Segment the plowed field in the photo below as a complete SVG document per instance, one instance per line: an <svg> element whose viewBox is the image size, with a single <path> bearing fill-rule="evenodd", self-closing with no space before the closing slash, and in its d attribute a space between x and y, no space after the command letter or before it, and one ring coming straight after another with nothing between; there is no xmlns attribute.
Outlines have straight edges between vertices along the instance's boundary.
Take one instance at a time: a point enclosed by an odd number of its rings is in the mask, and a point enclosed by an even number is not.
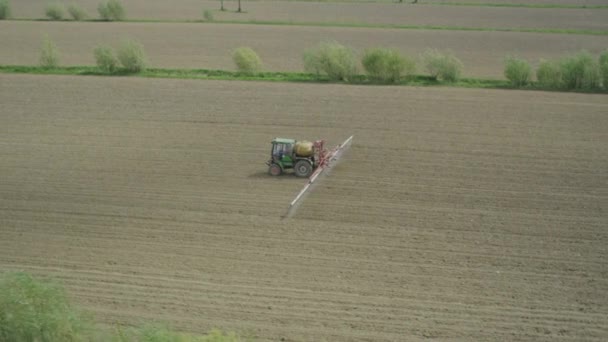
<svg viewBox="0 0 608 342"><path fill-rule="evenodd" d="M94 65L93 49L100 44L116 46L124 39L135 39L144 45L151 66L170 68L234 69L234 63L230 57L233 49L248 45L258 52L263 61L265 70L278 71L303 71L302 56L304 51L315 46L321 41L334 40L351 47L360 55L367 48L381 46L394 48L415 59L428 48L449 49L464 62L464 75L472 77L503 78L504 59L508 54L525 58L535 65L541 59L558 59L584 49L597 55L608 46L608 36L601 36L498 32L430 31L417 30L316 27L210 24L156 23L81 23L59 22L0 22L0 41L4 45L0 52L0 64L37 65L39 61L39 49L45 33L56 43L59 50L61 65ZM425 73L420 62L417 72Z"/></svg>
<svg viewBox="0 0 608 342"><path fill-rule="evenodd" d="M242 5L245 13L236 13L237 1L225 1L226 12L219 12L220 5L218 0L176 0L172 1L156 0L124 0L124 5L129 19L202 20L202 9L217 10L214 15L216 20L242 20L312 22L340 22L370 24L424 25L474 27L490 27L511 28L515 27L536 28L556 28L608 30L608 10L601 9L525 8L450 6L429 6L424 4L425 0L417 5L408 5L409 0L402 4L385 1L378 3L331 3L283 1L243 1ZM43 18L47 2L38 0L22 0L14 2L13 10L15 17ZM98 17L97 7L100 1L94 0L81 0L77 2L93 18ZM583 5L584 3L570 2L570 4Z"/></svg>
<svg viewBox="0 0 608 342"><path fill-rule="evenodd" d="M429 338L465 340L605 341L608 337L608 213L608 96L599 95L433 88L284 84L248 82L212 82L123 78L0 75L0 270L23 270L61 280L75 301L91 311L105 324L135 324L143 320L163 320L184 331L204 332L215 326L265 340L396 341ZM271 137L326 138L332 145L352 134L356 136L350 153L306 200L294 219L280 220L287 204L303 184L301 178L267 176L265 164Z"/></svg>

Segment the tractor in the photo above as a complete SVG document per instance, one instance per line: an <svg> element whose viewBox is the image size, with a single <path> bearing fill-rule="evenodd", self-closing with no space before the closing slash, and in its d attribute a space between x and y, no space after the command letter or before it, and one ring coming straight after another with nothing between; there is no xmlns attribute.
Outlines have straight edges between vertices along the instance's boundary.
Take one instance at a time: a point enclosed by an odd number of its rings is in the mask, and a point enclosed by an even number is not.
<svg viewBox="0 0 608 342"><path fill-rule="evenodd" d="M326 156L327 152L324 148L324 140L319 140L314 142L306 141L297 141L293 139L277 138L272 140L271 157L267 164L269 167L269 175L278 176L287 171L293 169L293 173L299 177L308 177L312 174L314 170L323 165L326 161Z"/></svg>

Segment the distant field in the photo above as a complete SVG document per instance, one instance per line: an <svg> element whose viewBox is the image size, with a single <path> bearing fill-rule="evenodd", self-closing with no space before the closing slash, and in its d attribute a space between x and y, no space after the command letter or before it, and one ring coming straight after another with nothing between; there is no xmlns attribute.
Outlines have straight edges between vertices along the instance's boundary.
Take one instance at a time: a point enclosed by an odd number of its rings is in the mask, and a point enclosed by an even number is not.
<svg viewBox="0 0 608 342"><path fill-rule="evenodd" d="M342 23L410 25L423 25L501 28L557 28L603 30L608 30L608 10L580 9L543 9L515 8L411 5L387 2L381 3L325 3L282 1L242 1L246 13L234 13L236 2L227 2L225 7L231 11L215 13L215 20L240 20ZM219 1L158 1L124 1L129 19L194 20L201 20L203 9L219 10ZM46 2L36 1L14 1L13 9L14 17L43 18ZM87 0L78 3L93 17L98 17L97 9L98 0Z"/></svg>
<svg viewBox="0 0 608 342"><path fill-rule="evenodd" d="M584 48L596 54L608 46L608 36L596 36L520 33L439 31L347 28L289 27L252 25L200 24L112 23L83 23L19 22L0 22L0 41L4 42L0 53L0 64L38 64L38 49L44 32L48 34L57 44L62 56L61 60L64 65L94 65L92 51L95 46L102 43L116 45L124 38L138 39L145 47L152 66L178 68L234 69L230 56L232 49L242 46L250 46L258 52L263 60L266 70L281 71L302 70L302 54L305 49L313 46L324 40L335 40L352 47L360 53L365 48L377 46L393 47L414 57L428 48L451 49L465 63L465 75L479 77L502 78L503 58L510 53L526 58L535 63L541 58L557 58Z"/></svg>
<svg viewBox="0 0 608 342"><path fill-rule="evenodd" d="M105 324L138 324L143 320L165 321L184 331L203 332L215 327L256 337L258 341L408 341L429 338L470 341L605 341L608 336L608 239L606 207L608 200L608 96L596 95L463 89L173 80L131 78L0 75L0 271L21 270L63 281L71 297ZM288 176L273 179L265 173L270 139L277 136L307 139L325 138L334 145L353 133L356 139L348 155L304 202L294 219L280 220L288 203L305 181Z"/></svg>

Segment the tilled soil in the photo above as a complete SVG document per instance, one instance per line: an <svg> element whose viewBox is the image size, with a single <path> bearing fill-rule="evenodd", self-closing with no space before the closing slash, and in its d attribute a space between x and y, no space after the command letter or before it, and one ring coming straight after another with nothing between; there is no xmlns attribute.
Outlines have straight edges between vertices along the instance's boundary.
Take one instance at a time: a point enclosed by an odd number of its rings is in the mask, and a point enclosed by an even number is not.
<svg viewBox="0 0 608 342"><path fill-rule="evenodd" d="M458 340L489 340L604 341L608 336L607 214L608 194L608 97L602 95L436 88L380 87L88 77L0 75L0 271L23 270L64 282L71 297L105 324L137 324L143 320L160 320L184 331L201 332L217 327L266 340L392 341L431 338ZM276 136L310 139L325 138L332 146L354 133L354 145L339 165L312 191L293 219L281 219L287 204L305 182L290 175L273 178L265 174L270 140Z"/></svg>
<svg viewBox="0 0 608 342"><path fill-rule="evenodd" d="M410 5L411 0L400 3L386 0L375 3L287 1L241 1L243 13L235 13L238 7L236 1L224 1L226 11L220 12L220 2L216 0L179 0L175 1L153 0L123 0L127 18L132 19L187 20L203 20L203 10L213 10L214 20L242 20L342 23L417 25L511 28L558 28L608 30L608 10L600 9L530 8L451 6L432 6L430 1L422 0L416 5ZM18 18L43 18L47 2L38 0L21 0L13 2L12 9L13 15ZM77 2L88 14L91 19L99 17L97 9L99 0L82 0ZM606 5L606 1L568 1L569 5L601 4ZM548 1L512 1L516 3L548 4ZM460 3L470 1L456 1Z"/></svg>
<svg viewBox="0 0 608 342"><path fill-rule="evenodd" d="M323 41L336 41L353 48L359 57L366 48L382 46L394 48L415 59L429 48L452 51L464 63L464 76L488 78L503 78L504 58L509 55L524 58L536 66L540 59L556 60L584 49L596 55L608 46L608 36L600 36L499 32L480 32L354 28L250 25L162 23L93 23L0 21L0 41L4 45L0 52L0 64L35 65L39 63L40 46L45 34L56 44L59 51L61 65L95 65L93 49L103 43L117 48L124 39L133 39L144 45L150 66L172 68L235 69L231 56L234 49L245 46L253 48L261 57L264 70L279 71L303 71L302 56L305 50L313 47ZM426 73L423 64L419 59L417 73Z"/></svg>

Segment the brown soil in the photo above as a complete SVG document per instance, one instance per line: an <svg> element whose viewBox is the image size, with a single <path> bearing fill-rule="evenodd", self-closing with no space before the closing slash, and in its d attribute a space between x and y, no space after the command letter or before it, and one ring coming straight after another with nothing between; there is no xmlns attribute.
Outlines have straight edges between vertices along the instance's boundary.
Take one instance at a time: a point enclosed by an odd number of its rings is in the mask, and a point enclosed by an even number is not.
<svg viewBox="0 0 608 342"><path fill-rule="evenodd" d="M108 324L135 324L143 320L163 320L185 331L204 332L214 326L255 336L260 340L396 341L428 338L463 340L605 341L608 337L608 240L606 207L608 203L608 96L598 95L433 88L277 84L250 82L214 82L125 78L0 75L0 270L23 270L62 280L74 300L96 314L97 319ZM325 138L334 145L352 133L356 137L349 155L310 195L294 219L280 220L288 202L303 184L301 179L265 175L269 140L276 136L312 139Z"/></svg>
<svg viewBox="0 0 608 342"><path fill-rule="evenodd" d="M503 78L503 61L506 55L517 55L536 64L541 58L556 59L583 49L597 54L608 46L608 36L587 36L527 33L443 31L348 28L293 27L251 25L120 23L72 23L16 22L0 22L0 39L4 47L0 51L0 64L37 64L42 37L45 32L56 43L61 54L61 65L94 65L93 48L100 44L118 45L125 38L136 39L144 45L151 65L157 67L182 68L234 69L234 65L230 57L233 49L248 45L258 52L264 63L264 69L277 71L302 70L302 55L304 50L312 47L324 40L335 40L352 47L359 53L368 47L385 46L396 48L408 55L416 57L428 48L451 49L464 63L466 76L497 78ZM418 72L424 73L420 62Z"/></svg>
<svg viewBox="0 0 608 342"><path fill-rule="evenodd" d="M214 14L216 20L244 20L310 22L340 22L370 24L423 25L472 27L523 28L559 28L608 30L608 10L584 9L543 9L484 7L411 5L388 2L378 3L329 3L282 1L243 1L242 6L246 13L235 13L237 6L235 1L226 2L226 12L219 12L219 1L215 0L206 1L192 0L173 1L157 0L124 1L128 17L142 19L201 20L203 9L218 10ZM13 4L14 17L43 18L47 2L21 0ZM87 0L79 2L92 18L98 17L97 10L99 0Z"/></svg>

